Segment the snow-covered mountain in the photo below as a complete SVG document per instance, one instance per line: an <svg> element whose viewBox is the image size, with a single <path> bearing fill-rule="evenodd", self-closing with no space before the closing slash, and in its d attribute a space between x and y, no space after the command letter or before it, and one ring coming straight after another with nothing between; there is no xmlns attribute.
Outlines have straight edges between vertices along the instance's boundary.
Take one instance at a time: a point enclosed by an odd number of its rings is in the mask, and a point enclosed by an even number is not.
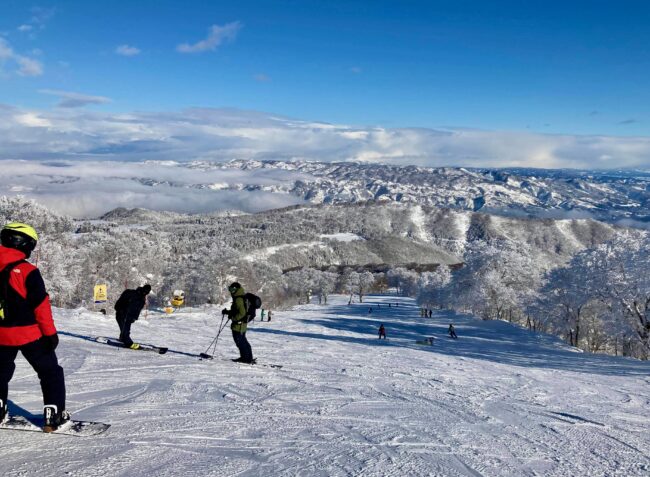
<svg viewBox="0 0 650 477"><path fill-rule="evenodd" d="M116 162L48 162L2 161L7 177L0 186L0 195L23 195L48 205L52 210L76 217L96 217L116 208L140 208L187 213L212 213L216 211L256 212L298 204L347 204L367 201L414 204L513 216L529 216L541 218L588 218L615 223L644 227L650 222L650 173L642 171L586 171L564 170L434 168L341 162L269 161L235 160L230 162L191 162L149 161L136 163Z"/></svg>
<svg viewBox="0 0 650 477"><path fill-rule="evenodd" d="M572 218L592 218L611 222L626 219L650 221L650 173L641 171L587 171L565 170L507 169L430 168L412 166L368 165L370 164L261 161L233 161L222 167L238 168L243 170L266 169L279 169L295 171L313 176L314 180L297 180L291 186L277 187L313 203L348 203L368 200L411 203L512 215L529 215L537 217ZM206 164L193 163L190 167L211 167ZM249 185L242 184L233 187L249 189Z"/></svg>
<svg viewBox="0 0 650 477"><path fill-rule="evenodd" d="M133 339L170 347L166 355L114 348L91 341L97 335L114 336L118 330L113 317L85 310L54 310L61 341L57 352L67 378L68 408L75 418L102 421L113 425L102 435L82 438L0 430L0 474L7 476L148 477L185 476L414 476L483 477L526 476L647 476L650 468L649 362L582 353L549 335L537 334L501 321L487 321L439 310L430 318L421 318L413 300L384 294L347 306L347 297L332 297L330 306L306 305L287 311L276 311L271 322L255 321L247 335L260 365L250 367L229 362L237 352L229 336L221 335L213 361L201 361L192 355L204 351L218 330L220 307L194 308L170 316L151 311L132 326ZM19 357L9 396L9 412L33 418L43 412L38 378L26 362ZM452 321L460 338L451 341L445 331ZM380 322L386 327L388 341L376 339ZM433 346L419 345L428 337L434 337ZM263 366L280 363L281 369Z"/></svg>

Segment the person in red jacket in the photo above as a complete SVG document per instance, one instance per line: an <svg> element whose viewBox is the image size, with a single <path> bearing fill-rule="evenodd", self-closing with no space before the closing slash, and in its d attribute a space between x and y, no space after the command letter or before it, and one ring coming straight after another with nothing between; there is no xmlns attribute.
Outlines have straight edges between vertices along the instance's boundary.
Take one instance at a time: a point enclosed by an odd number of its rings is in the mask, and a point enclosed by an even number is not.
<svg viewBox="0 0 650 477"><path fill-rule="evenodd" d="M35 247L38 240L37 232L30 225L19 223L9 223L0 231L0 422L7 418L8 385L15 371L15 361L19 350L39 376L44 402L44 432L51 432L70 419L70 415L65 409L65 386L63 369L59 365L55 351L59 340L52 316L50 301L42 278L38 268L26 261Z"/></svg>

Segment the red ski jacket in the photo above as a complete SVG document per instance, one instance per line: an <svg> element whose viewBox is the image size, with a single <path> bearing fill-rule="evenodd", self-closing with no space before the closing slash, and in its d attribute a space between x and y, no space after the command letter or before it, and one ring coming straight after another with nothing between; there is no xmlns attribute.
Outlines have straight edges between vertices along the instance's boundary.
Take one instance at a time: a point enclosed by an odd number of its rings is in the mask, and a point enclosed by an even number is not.
<svg viewBox="0 0 650 477"><path fill-rule="evenodd" d="M2 313L0 313L0 346L20 346L37 340L43 336L51 336L57 332L53 321L49 297L39 270L33 264L20 260L25 260L25 254L18 250L0 246L0 273L11 263L21 262L0 274L0 285L5 293L0 293L0 300L4 296ZM4 281L2 277L7 277Z"/></svg>

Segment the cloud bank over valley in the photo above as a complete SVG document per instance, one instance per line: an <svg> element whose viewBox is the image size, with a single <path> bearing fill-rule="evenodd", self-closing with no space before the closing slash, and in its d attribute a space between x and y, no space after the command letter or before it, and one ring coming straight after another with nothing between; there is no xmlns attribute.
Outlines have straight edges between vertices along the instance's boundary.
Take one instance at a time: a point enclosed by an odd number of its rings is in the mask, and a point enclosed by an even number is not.
<svg viewBox="0 0 650 477"><path fill-rule="evenodd" d="M35 110L0 104L0 159L57 160L61 159L136 161L156 160L191 161L196 160L227 161L232 159L342 161L428 166L571 168L650 168L650 137L554 135L512 131L492 131L456 128L433 129L409 128L360 127L296 120L254 111L198 108L167 112L100 113L69 107L80 103L106 103L109 98L54 91L61 99L60 107L49 110Z"/></svg>

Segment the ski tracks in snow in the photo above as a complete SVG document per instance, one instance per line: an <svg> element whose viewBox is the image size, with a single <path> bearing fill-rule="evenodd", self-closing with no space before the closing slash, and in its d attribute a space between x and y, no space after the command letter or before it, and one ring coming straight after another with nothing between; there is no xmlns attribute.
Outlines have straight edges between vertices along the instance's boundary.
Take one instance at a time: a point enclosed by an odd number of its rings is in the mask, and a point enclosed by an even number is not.
<svg viewBox="0 0 650 477"><path fill-rule="evenodd" d="M57 324L70 335L62 335L61 360L66 370L70 409L80 418L111 422L110 431L98 437L80 439L15 432L0 432L0 444L11 447L0 464L3 475L142 476L263 476L493 476L646 475L650 468L648 425L650 394L640 364L606 358L610 370L621 363L620 371L604 374L573 371L571 366L540 366L525 355L517 366L512 344L522 340L529 351L552 357L566 347L559 343L514 331L512 336L499 336L491 326L443 312L432 319L418 318L418 308L410 300L393 297L369 297L370 303L346 306L344 297L332 297L330 307L309 305L276 315L273 323L254 323L249 338L260 362L285 364L282 369L234 364L226 360L236 352L229 337L221 337L214 361L201 361L182 354L159 355L104 347L78 337L114 333L114 320L92 313L57 311ZM133 336L146 332L146 341L193 353L208 345L210 332L205 323L217 326L210 309L174 318L151 313L147 326L134 325ZM11 400L36 413L40 407L40 392L28 366L21 362L17 376L25 377L12 383ZM457 343L445 338L444 329L453 320L461 337ZM385 323L390 342L379 342L375 335L379 322ZM433 347L416 346L416 338L437 336ZM569 360L587 359L584 355L571 352ZM379 304L372 316L366 310ZM388 300L401 306L387 308ZM53 474L51 461L58 464Z"/></svg>

